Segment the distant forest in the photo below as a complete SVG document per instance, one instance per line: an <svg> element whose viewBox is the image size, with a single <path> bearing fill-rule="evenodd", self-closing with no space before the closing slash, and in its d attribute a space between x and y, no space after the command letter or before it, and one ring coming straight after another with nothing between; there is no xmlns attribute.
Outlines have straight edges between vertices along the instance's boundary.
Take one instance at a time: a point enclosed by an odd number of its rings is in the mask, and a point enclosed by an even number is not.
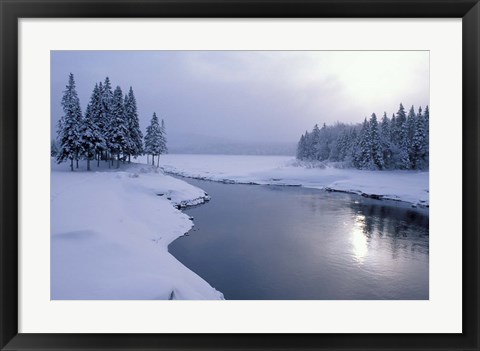
<svg viewBox="0 0 480 351"><path fill-rule="evenodd" d="M347 166L368 170L391 170L395 169L412 170L427 170L429 166L429 106L423 112L421 106L416 113L413 105L407 114L403 105L401 103L398 112L389 119L385 112L380 122L374 112L369 119L365 118L362 124L350 125L339 123L329 127L324 123L320 129L316 124L313 130L302 135L297 145L297 159L308 161L343 162Z"/></svg>
<svg viewBox="0 0 480 351"><path fill-rule="evenodd" d="M57 130L57 139L52 141L51 150L51 156L56 157L58 164L70 159L70 169L74 171L74 160L78 169L78 160L87 160L87 169L90 170L90 160L96 160L99 167L100 160L105 160L111 166L116 158L118 168L121 160L124 162L132 157L143 155L152 155L152 166L154 162L154 157L157 156L157 168L160 155L168 152L165 125L162 118L161 123L154 112L144 138L140 129L135 96L131 86L125 97L119 85L113 91L108 77L102 82L95 84L91 97L84 114L82 113L73 75L71 73L61 101L63 114L58 123Z"/></svg>

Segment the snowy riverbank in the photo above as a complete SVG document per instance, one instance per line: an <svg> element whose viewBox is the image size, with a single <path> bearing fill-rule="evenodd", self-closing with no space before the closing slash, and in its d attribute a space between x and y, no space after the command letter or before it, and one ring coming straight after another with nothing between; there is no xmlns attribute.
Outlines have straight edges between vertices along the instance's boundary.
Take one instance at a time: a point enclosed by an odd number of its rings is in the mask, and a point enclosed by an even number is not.
<svg viewBox="0 0 480 351"><path fill-rule="evenodd" d="M188 177L231 183L284 185L299 186L360 194L365 196L402 201L416 205L429 206L429 173L416 171L365 171L353 169L340 169L331 167L321 168L309 168L300 166L293 157L283 156L242 156L220 155L173 155L163 155L160 159L160 166L167 172Z"/></svg>
<svg viewBox="0 0 480 351"><path fill-rule="evenodd" d="M52 162L51 185L51 299L136 299L222 299L223 295L168 253L168 244L191 229L193 224L188 215L180 211L178 207L202 203L208 199L204 191L160 172L153 167L138 164L122 165L120 170L109 170L102 161L101 171L97 171L96 164L92 165L92 172L80 171L70 172L67 164L56 165Z"/></svg>

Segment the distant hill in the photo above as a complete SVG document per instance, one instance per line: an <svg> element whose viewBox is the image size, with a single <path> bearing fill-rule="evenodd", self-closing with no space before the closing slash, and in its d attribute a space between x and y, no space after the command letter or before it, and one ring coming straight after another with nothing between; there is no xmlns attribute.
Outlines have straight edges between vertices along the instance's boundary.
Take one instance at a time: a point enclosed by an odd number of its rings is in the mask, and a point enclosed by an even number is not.
<svg viewBox="0 0 480 351"><path fill-rule="evenodd" d="M188 135L182 134L180 135L167 136L169 153L176 154L215 154L238 155L277 155L294 156L296 152L296 143L292 142L251 142L231 141L220 138L210 137L192 134Z"/></svg>

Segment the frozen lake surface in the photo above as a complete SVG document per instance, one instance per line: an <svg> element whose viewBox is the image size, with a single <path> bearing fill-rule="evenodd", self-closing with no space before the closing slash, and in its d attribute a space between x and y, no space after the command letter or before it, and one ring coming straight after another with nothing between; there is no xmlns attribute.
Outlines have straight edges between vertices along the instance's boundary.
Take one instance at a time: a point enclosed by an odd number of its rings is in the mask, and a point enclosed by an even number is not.
<svg viewBox="0 0 480 351"><path fill-rule="evenodd" d="M209 181L181 178L189 183L206 191L212 198L211 202L184 211L194 218L195 227L185 236L179 238L169 245L169 252L231 300L346 299L429 299L429 225L428 209L414 209L406 204L368 199L353 194L331 193L315 189L297 187L226 184Z"/></svg>

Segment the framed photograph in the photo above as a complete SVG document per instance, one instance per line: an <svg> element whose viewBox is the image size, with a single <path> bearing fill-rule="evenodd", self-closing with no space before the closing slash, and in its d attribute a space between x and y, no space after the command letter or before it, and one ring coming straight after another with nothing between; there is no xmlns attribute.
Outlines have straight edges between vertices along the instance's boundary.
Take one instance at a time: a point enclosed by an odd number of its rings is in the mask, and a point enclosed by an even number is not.
<svg viewBox="0 0 480 351"><path fill-rule="evenodd" d="M476 0L386 1L161 1L6 1L1 2L1 261L0 350L205 349L432 349L479 350L478 277L479 24L480 6Z"/></svg>

